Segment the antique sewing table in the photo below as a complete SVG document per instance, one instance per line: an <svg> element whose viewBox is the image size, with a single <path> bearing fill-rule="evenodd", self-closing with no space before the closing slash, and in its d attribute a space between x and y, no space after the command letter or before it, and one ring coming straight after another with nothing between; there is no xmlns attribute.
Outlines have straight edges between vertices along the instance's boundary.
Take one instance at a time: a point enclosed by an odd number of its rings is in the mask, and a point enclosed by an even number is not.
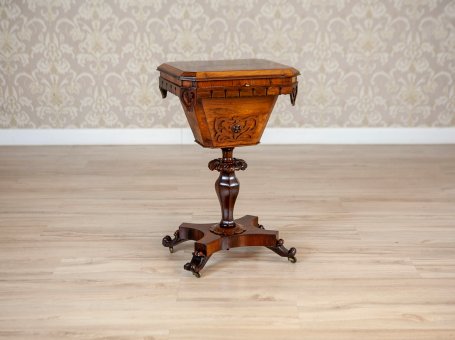
<svg viewBox="0 0 455 340"><path fill-rule="evenodd" d="M235 247L252 246L265 246L281 256L286 257L292 262L296 262L296 248L285 249L283 240L278 238L278 232L264 229L258 222L258 217L249 215L234 220L233 213L234 205L239 192L239 183L235 174L235 170L246 170L247 164L244 160L233 158L233 147L258 144L278 96L284 94L289 94L293 106L296 100L298 71L294 68L263 59L246 59L242 60L196 61L164 63L157 68L160 73L159 86L163 99L169 91L179 97L196 142L205 147L222 149L222 157L209 162L208 166L210 170L217 170L220 174L215 184L215 188L221 207L221 221L216 223L200 224L183 223L174 234L174 239L166 235L161 243L172 252L174 246L187 240L195 240L193 256L190 262L184 265L184 269L191 271L196 277L200 277L199 273L213 253Z"/></svg>

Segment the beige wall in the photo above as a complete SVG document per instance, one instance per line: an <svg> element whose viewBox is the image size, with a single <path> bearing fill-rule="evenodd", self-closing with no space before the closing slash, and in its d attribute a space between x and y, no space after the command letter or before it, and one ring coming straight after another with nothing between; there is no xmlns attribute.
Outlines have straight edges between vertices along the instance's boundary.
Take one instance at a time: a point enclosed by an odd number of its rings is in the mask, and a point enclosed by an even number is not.
<svg viewBox="0 0 455 340"><path fill-rule="evenodd" d="M163 62L174 60L246 58L255 57L266 58L292 65L301 70L299 94L296 107L290 107L288 98L280 98L268 126L295 127L368 127L455 126L455 1L447 0L240 0L236 1L142 0L92 1L72 0L1 0L0 8L0 128L177 127L186 126L185 118L177 100L173 95L162 101L158 91L156 66Z"/></svg>

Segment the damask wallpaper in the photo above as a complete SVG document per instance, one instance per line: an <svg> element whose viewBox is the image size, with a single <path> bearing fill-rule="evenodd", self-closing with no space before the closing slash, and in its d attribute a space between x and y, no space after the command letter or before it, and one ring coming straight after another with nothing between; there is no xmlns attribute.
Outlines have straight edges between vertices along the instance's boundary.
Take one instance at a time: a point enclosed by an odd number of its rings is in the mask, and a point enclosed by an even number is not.
<svg viewBox="0 0 455 340"><path fill-rule="evenodd" d="M266 58L294 66L301 71L297 105L291 108L288 98L279 98L269 126L292 127L371 127L455 126L455 0L132 0L0 0L0 128L187 127L178 99L172 96L162 101L158 88L156 66L166 61L199 59Z"/></svg>

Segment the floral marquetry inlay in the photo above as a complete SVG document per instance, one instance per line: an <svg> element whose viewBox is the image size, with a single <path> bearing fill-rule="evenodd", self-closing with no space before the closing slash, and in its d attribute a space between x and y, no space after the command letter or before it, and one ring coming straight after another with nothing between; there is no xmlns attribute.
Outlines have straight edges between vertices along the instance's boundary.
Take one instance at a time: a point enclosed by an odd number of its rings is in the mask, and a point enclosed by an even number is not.
<svg viewBox="0 0 455 340"><path fill-rule="evenodd" d="M155 68L165 61L253 58L265 58L293 66L301 72L300 92L292 109L283 97L278 100L267 126L298 127L374 127L455 126L455 1L449 0L205 0L198 1L178 0L39 0L0 0L0 128L186 127L186 119L175 100L162 101ZM248 91L257 96L264 89L252 87ZM186 96L183 103L191 102ZM228 91L225 96L236 94Z"/></svg>

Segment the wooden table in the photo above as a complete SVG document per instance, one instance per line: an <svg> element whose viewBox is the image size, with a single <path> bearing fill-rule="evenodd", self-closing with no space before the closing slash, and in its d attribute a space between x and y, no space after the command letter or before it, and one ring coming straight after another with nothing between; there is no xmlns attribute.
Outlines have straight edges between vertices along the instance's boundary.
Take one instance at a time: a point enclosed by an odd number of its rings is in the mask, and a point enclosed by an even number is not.
<svg viewBox="0 0 455 340"><path fill-rule="evenodd" d="M220 174L215 184L215 188L221 207L221 221L217 223L200 224L182 223L172 238L166 235L161 243L172 252L175 245L188 240L196 240L192 260L184 265L184 269L191 271L196 277L200 277L200 272L212 254L220 250L227 250L234 247L251 246L265 246L281 256L286 257L292 262L296 262L296 248L284 248L283 240L279 239L277 231L265 229L258 221L258 217L249 215L234 220L233 213L235 202L239 192L239 183L234 171L247 169L247 164L244 160L233 158L233 149L238 146L245 146L258 144L278 96L284 94L289 94L293 106L296 99L298 70L288 66L261 59L245 59L239 60L168 62L157 67L160 73L159 86L163 99L169 91L179 97L196 142L205 147L222 149L222 157L209 162L208 166L210 170L217 170Z"/></svg>

